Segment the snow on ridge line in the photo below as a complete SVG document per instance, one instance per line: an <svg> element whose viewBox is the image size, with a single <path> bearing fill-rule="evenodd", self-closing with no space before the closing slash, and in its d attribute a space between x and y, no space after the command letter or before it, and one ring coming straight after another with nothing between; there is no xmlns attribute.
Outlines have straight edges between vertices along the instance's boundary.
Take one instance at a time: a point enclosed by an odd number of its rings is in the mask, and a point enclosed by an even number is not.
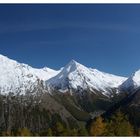
<svg viewBox="0 0 140 140"><path fill-rule="evenodd" d="M43 81L48 79L51 77L55 76L59 71L51 70L53 69L47 68L39 69L33 68L27 64L19 63L17 61L10 59L9 58L2 55L0 55L0 89L0 93L2 94L6 94L10 92L17 92L15 93L25 94L26 91L33 91L34 89L38 84L38 79L43 80Z"/></svg>
<svg viewBox="0 0 140 140"><path fill-rule="evenodd" d="M135 90L136 88L140 87L140 69L136 71L123 83L122 84L119 88L122 90L131 91Z"/></svg>
<svg viewBox="0 0 140 140"><path fill-rule="evenodd" d="M54 87L60 87L64 92L67 87L72 88L76 89L76 88L80 87L84 89L88 88L91 89L93 88L99 90L106 91L107 88L115 88L127 79L124 77L116 76L114 75L102 72L96 69L88 68L72 59L64 68L62 68L58 71L53 70L49 68L45 67L41 69L33 68L27 64L19 63L17 61L10 59L6 56L0 55L0 71L1 75L0 76L0 80L4 82L0 82L0 93L4 93L5 91L9 92L17 91L15 92L20 92L24 93L27 90L33 90L34 88L37 84L37 80L40 79L44 81L46 81L47 86Z"/></svg>
<svg viewBox="0 0 140 140"><path fill-rule="evenodd" d="M46 80L46 84L52 88L52 89L56 87L62 89L62 90L66 90L68 88L72 88L76 89L79 87L83 88L81 89L86 89L86 88L90 89L95 88L93 89L101 90L106 92L106 89L109 88L116 88L126 80L126 78L124 77L116 76L111 74L105 73L95 69L88 68L83 65L79 63L74 60L72 60L64 67L62 71L55 76L51 78L47 81Z"/></svg>
<svg viewBox="0 0 140 140"><path fill-rule="evenodd" d="M8 64L7 65L7 66L11 65L15 66L12 68L16 68L25 69L31 73L31 74L35 74L39 78L42 80L47 80L58 73L59 73L60 70L54 70L50 68L46 67L40 68L34 68L28 65L29 64L20 63L14 60L9 58L6 56L4 56L0 54L0 62L2 67L2 63ZM6 66L5 67L6 69Z"/></svg>

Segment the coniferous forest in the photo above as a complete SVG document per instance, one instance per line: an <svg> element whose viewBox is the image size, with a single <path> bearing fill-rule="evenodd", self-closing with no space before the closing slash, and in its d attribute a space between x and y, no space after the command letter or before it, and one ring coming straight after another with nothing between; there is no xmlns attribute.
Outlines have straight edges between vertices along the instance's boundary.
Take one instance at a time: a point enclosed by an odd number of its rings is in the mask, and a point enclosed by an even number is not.
<svg viewBox="0 0 140 140"><path fill-rule="evenodd" d="M120 112L115 113L111 118L106 120L104 119L100 116L91 121L88 125L75 127L67 127L65 123L56 115L50 122L49 118L47 122L46 123L46 125L49 121L50 125L45 129L39 130L35 132L32 131L28 128L27 127L8 130L2 131L0 133L1 136L49 136L47 137L54 136L86 136L84 137L90 136L94 136L92 137L99 136L97 137L104 136L140 136L140 129L131 124L126 115L125 115L119 111Z"/></svg>
<svg viewBox="0 0 140 140"><path fill-rule="evenodd" d="M84 121L77 120L71 117L65 118L58 113L46 109L45 107L43 108L41 104L37 103L33 104L31 103L32 99L31 97L30 99L30 103L29 101L25 101L23 97L18 98L20 97L9 96L11 97L6 96L0 98L0 106L1 106L0 110L1 114L0 118L1 122L0 127L0 136L55 136L94 136L92 137L99 136L140 136L140 129L137 123L133 119L131 116L132 111L131 113L130 111L130 115L127 114L120 108L110 114L110 112L101 113L101 115L97 115L92 120L91 118Z"/></svg>

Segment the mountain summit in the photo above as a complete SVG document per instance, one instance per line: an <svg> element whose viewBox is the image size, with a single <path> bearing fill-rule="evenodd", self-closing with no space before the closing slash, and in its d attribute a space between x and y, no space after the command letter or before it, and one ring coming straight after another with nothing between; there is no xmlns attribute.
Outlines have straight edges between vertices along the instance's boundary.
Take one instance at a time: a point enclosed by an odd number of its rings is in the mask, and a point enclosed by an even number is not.
<svg viewBox="0 0 140 140"><path fill-rule="evenodd" d="M138 70L131 75L120 87L122 90L128 91L132 91L138 88L139 86L140 88L140 69Z"/></svg>
<svg viewBox="0 0 140 140"><path fill-rule="evenodd" d="M79 63L74 60L71 60L63 69L59 74L49 79L46 83L49 87L49 88L54 89L59 89L65 91L71 89L78 90L76 89L81 89L86 90L86 89L102 91L104 93L108 92L108 89L113 88L117 88L120 84L126 80L126 78L117 76L110 74L105 73L95 69L88 68L83 65Z"/></svg>

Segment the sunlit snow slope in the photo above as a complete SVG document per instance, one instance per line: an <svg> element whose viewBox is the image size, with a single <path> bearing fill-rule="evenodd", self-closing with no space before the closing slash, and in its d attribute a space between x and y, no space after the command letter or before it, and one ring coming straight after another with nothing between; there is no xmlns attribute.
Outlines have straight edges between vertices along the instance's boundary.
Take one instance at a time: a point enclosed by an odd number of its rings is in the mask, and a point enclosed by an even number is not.
<svg viewBox="0 0 140 140"><path fill-rule="evenodd" d="M59 71L57 71L44 67L46 68L40 69L36 69L29 66L25 64L17 63L19 62L10 59L2 55L0 55L0 93L2 94L6 94L10 92L12 92L18 94L25 94L26 90L27 91L33 92L32 91L36 85L37 87L38 81L39 80L47 80L52 77L56 75Z"/></svg>
<svg viewBox="0 0 140 140"><path fill-rule="evenodd" d="M59 89L62 91L66 91L69 89L92 89L90 90L95 89L99 91L101 91L105 93L110 88L116 88L120 85L126 80L126 78L109 74L99 71L95 69L88 68L84 66L73 60L68 64L67 64L59 74L54 77L50 78L46 83L50 89L50 90L56 88L54 89Z"/></svg>
<svg viewBox="0 0 140 140"><path fill-rule="evenodd" d="M25 94L27 91L32 92L36 86L37 86L39 81L43 81L44 87L47 87L51 92L54 88L56 91L56 89L63 92L67 91L71 89L77 90L85 90L87 89L92 91L95 90L100 91L104 94L113 88L118 88L122 83L126 83L124 81L131 81L130 77L128 80L124 77L117 76L110 74L102 72L96 69L88 68L81 64L73 60L68 63L64 68L62 68L58 71L56 71L46 67L41 69L32 68L32 67L26 64L19 63L16 61L12 60L5 56L1 55L0 56L0 94L7 94L11 92L15 94ZM136 80L134 76L133 79L135 79L136 83L140 84L139 78L137 79ZM136 72L135 75L140 75L140 72Z"/></svg>

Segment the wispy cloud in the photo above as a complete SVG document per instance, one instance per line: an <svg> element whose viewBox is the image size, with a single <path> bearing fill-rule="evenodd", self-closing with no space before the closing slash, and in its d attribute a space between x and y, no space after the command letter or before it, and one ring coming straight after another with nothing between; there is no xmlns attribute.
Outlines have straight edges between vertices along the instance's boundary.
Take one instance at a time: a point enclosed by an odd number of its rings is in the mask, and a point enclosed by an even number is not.
<svg viewBox="0 0 140 140"><path fill-rule="evenodd" d="M94 29L105 30L112 31L131 32L138 32L140 31L140 27L139 26L135 26L130 24L124 23L111 23L107 22L109 23L105 22L106 23L100 22L74 22L76 23L71 22L73 23L68 23L69 26L74 27L88 29Z"/></svg>
<svg viewBox="0 0 140 140"><path fill-rule="evenodd" d="M0 24L0 33L19 32L33 31L45 29L45 30L48 29L53 29L58 28L61 26L59 25L52 25L48 23L43 23L37 22L39 23L35 22L36 23L32 22L34 23L26 23L12 24L8 25L10 24Z"/></svg>
<svg viewBox="0 0 140 140"><path fill-rule="evenodd" d="M55 22L51 23L46 21L44 22L36 22L24 23L20 23L6 24L0 23L0 34L5 33L22 32L34 31L43 30L57 29L66 28L89 29L93 29L104 30L113 31L130 32L140 32L140 27L138 26L139 27L130 24L120 23L112 23L94 22L76 21L71 21L59 22L61 21L54 23Z"/></svg>

